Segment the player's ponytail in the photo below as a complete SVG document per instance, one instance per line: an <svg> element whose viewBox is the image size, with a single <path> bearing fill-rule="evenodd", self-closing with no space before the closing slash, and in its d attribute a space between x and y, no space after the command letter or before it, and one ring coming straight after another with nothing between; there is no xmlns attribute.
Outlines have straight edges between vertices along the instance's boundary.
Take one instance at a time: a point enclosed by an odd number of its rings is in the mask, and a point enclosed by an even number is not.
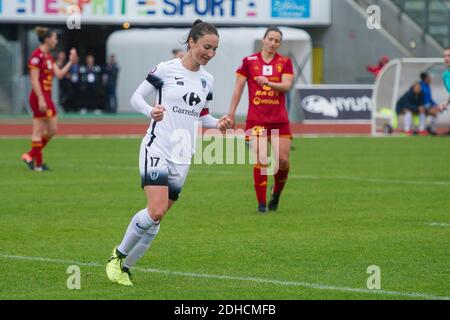
<svg viewBox="0 0 450 320"><path fill-rule="evenodd" d="M202 23L204 22L200 19L196 19L198 20L195 20L192 26L193 27L197 25L198 24Z"/></svg>
<svg viewBox="0 0 450 320"><path fill-rule="evenodd" d="M193 24L190 31L188 35L183 43L187 46L187 50L190 50L189 40L192 39L196 43L199 39L208 34L213 34L219 37L219 35L216 27L212 24L204 22L200 19L197 19Z"/></svg>
<svg viewBox="0 0 450 320"><path fill-rule="evenodd" d="M54 31L48 28L38 26L38 27L35 28L35 32L38 37L38 39L41 44L45 42L46 39L51 37L53 35Z"/></svg>

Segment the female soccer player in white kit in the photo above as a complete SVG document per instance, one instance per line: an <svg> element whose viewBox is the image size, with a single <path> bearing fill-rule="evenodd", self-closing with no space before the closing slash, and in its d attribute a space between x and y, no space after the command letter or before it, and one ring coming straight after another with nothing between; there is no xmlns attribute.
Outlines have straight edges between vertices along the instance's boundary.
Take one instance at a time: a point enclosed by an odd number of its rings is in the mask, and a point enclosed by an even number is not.
<svg viewBox="0 0 450 320"><path fill-rule="evenodd" d="M178 198L188 173L191 158L195 150L195 143L199 124L207 128L217 128L223 131L232 126L227 115L218 120L209 114L209 104L213 97L213 77L202 68L215 56L219 41L219 35L214 25L197 20L192 27L186 41L188 52L183 58L161 63L149 74L147 78L138 88L131 99L133 107L151 119L150 127L141 144L139 167L142 180L142 185L148 201L147 207L136 214L132 219L121 243L115 247L106 267L107 276L111 281L128 286L132 285L130 270L149 248L159 230L161 221L166 213ZM157 103L153 108L144 100L156 93Z"/></svg>

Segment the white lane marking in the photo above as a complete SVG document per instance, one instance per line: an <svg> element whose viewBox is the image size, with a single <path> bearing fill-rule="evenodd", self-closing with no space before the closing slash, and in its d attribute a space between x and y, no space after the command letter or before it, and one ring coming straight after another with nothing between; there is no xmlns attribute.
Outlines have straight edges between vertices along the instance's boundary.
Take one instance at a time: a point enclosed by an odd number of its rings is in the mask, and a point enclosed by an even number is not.
<svg viewBox="0 0 450 320"><path fill-rule="evenodd" d="M133 270L146 273L153 273L193 278L202 278L233 281L252 282L285 286L303 287L313 289L331 291L363 293L383 295L399 296L415 298L438 300L450 300L450 296L438 296L424 293L406 292L383 290L373 290L357 288L345 287L303 282L278 280L250 277L245 277L221 275L205 274L164 270L145 268L134 268ZM59 264L65 264L92 267L105 267L105 265L99 263L93 262L88 263L70 260L39 257L13 255L0 253L0 258L14 260L32 261Z"/></svg>
<svg viewBox="0 0 450 320"><path fill-rule="evenodd" d="M379 183L396 184L402 184L423 185L446 186L450 186L450 181L432 181L434 180L426 181L414 180L392 179L375 178L365 177L343 176L324 176L302 175L293 175L288 176L295 179L316 180L341 180L363 182Z"/></svg>
<svg viewBox="0 0 450 320"><path fill-rule="evenodd" d="M433 222L428 224L430 226L446 227L450 227L450 223L443 223L437 222Z"/></svg>
<svg viewBox="0 0 450 320"><path fill-rule="evenodd" d="M449 187L450 185L450 181L437 181L433 180L427 181L395 179L373 178L367 177L345 176L322 176L289 174L290 179L315 180L340 180L344 181L367 182L372 183L395 184L423 185ZM122 166L83 164L77 166L69 164L60 163L57 167L80 168L86 168L110 170L121 170L134 171L138 172L139 170L138 166ZM197 165L192 165L189 173L200 174L206 174L208 175L213 174L228 175L233 174L232 170L214 170L216 169L208 170L203 169L201 170L192 169ZM2 161L2 164L12 165L20 163L20 161Z"/></svg>

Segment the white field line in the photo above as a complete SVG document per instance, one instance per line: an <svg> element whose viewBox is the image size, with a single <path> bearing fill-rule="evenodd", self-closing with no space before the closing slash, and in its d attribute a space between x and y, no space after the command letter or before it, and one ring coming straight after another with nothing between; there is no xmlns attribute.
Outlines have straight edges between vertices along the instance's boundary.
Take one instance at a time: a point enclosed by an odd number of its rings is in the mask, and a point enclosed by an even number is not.
<svg viewBox="0 0 450 320"><path fill-rule="evenodd" d="M245 277L222 275L204 274L154 269L148 268L134 268L135 271L146 273L150 273L163 274L171 276L176 276L192 278L199 278L221 280L243 282L251 282L263 284L269 284L282 286L301 287L319 290L345 292L362 293L369 294L382 295L399 296L411 298L438 300L450 300L450 296L439 296L423 293L405 292L386 290L373 290L357 288L345 287L303 282L278 280L250 277ZM6 254L0 253L0 258L4 259L29 261L68 265L73 265L91 267L100 267L105 268L104 264L93 262L88 263L70 260L59 259L55 259L40 257L23 256Z"/></svg>
<svg viewBox="0 0 450 320"><path fill-rule="evenodd" d="M302 175L289 175L290 178L298 179L313 180L341 180L363 182L377 183L396 184L402 184L423 185L446 186L450 186L450 181L428 181L412 180L394 179L372 178L365 177L343 176L324 176Z"/></svg>
<svg viewBox="0 0 450 320"><path fill-rule="evenodd" d="M350 181L374 183L391 184L424 185L435 186L450 187L450 181L436 181L432 180L428 181L396 179L372 178L366 177L344 176L323 176L290 174L289 178L293 179L308 180L335 180ZM86 168L121 171L119 170L134 171L139 172L138 166L122 166L100 165L84 164L77 166L62 163L57 165L58 167L79 168L79 167ZM209 175L213 174L224 175L231 175L232 171L220 170L196 170L195 167L191 166L190 174L205 174ZM20 161L15 162L9 161L1 161L0 163L10 165L20 163Z"/></svg>
<svg viewBox="0 0 450 320"><path fill-rule="evenodd" d="M445 227L450 227L450 223L443 223L437 222L433 222L428 224L430 226Z"/></svg>

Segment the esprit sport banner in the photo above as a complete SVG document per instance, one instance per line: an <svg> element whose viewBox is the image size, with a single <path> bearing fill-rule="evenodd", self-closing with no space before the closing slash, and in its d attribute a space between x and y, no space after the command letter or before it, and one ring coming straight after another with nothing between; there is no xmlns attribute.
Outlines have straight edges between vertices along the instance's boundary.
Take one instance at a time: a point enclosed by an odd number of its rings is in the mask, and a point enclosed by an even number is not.
<svg viewBox="0 0 450 320"><path fill-rule="evenodd" d="M372 98L373 86L355 85L318 85L314 86L296 86L300 99L300 105L302 117L305 121L312 120L364 120L366 121L371 119L373 105Z"/></svg>
<svg viewBox="0 0 450 320"><path fill-rule="evenodd" d="M190 24L195 20L200 18L213 23L256 25L273 23L279 25L330 25L331 18L330 0L0 0L0 22L39 22L66 23L68 19L80 20L81 24L86 23L90 24L103 23L124 23L124 22L153 25L182 24Z"/></svg>

